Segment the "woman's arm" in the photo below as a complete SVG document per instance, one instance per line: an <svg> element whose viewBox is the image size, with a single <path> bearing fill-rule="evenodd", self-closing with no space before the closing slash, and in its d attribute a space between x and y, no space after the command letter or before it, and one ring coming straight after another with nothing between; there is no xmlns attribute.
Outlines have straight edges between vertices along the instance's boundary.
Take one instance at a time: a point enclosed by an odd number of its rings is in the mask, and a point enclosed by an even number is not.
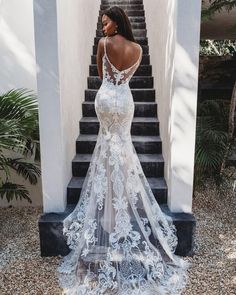
<svg viewBox="0 0 236 295"><path fill-rule="evenodd" d="M104 40L105 38L103 37L101 38L100 38L98 43L96 59L98 72L100 78L103 79L102 66L102 60L104 53Z"/></svg>

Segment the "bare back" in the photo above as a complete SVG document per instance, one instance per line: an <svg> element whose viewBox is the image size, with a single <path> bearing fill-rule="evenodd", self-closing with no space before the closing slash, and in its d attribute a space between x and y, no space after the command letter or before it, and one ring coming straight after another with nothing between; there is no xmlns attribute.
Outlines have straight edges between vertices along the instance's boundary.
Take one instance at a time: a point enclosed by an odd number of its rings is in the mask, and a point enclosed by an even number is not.
<svg viewBox="0 0 236 295"><path fill-rule="evenodd" d="M106 53L110 61L114 66L114 67L120 71L122 71L130 67L136 63L139 58L140 52L140 45L133 42L120 35L116 35L111 37L107 37L106 44Z"/></svg>
<svg viewBox="0 0 236 295"><path fill-rule="evenodd" d="M105 37L104 44L104 54L102 59L103 63L103 79L114 84L115 85L119 85L128 83L137 69L141 61L142 55L142 47L138 44L134 44L134 42L127 43L122 39L120 44L118 41L113 41L109 44L110 46L108 48L108 37ZM137 48L134 49L134 45L138 47L138 55L137 52ZM130 43L133 45L131 47Z"/></svg>

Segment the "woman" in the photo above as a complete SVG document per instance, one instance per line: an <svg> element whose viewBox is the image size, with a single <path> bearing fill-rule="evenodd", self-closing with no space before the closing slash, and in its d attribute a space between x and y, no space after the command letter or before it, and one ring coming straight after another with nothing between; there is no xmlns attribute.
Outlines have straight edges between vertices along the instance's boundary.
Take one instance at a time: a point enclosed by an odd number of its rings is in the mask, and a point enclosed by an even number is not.
<svg viewBox="0 0 236 295"><path fill-rule="evenodd" d="M103 31L106 37L99 40L97 54L97 63L99 76L102 80L102 84L95 98L95 109L100 125L98 136L90 164L82 189L79 201L74 210L64 221L64 233L67 238L67 243L71 251L64 259L59 269L59 282L67 294L96 295L105 294L130 295L179 294L186 284L187 278L187 269L191 264L174 254L177 244L176 229L171 219L162 212L153 194L145 176L131 138L131 125L134 113L134 104L129 82L140 64L142 56L142 47L135 42L128 17L121 8L114 6L102 14Z"/></svg>

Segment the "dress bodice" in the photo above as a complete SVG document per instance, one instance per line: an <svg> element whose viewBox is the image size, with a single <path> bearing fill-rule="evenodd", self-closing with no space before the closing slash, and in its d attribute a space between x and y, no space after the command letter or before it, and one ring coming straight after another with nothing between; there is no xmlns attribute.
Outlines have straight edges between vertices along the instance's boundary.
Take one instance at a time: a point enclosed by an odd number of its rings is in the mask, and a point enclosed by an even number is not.
<svg viewBox="0 0 236 295"><path fill-rule="evenodd" d="M120 71L111 63L107 55L106 46L107 37L106 35L104 42L104 55L102 61L103 59L103 81L107 81L113 84L114 85L128 84L128 83L132 77L139 65L141 61L142 57L142 48L139 44L140 50L140 52L138 60L133 65L126 69Z"/></svg>

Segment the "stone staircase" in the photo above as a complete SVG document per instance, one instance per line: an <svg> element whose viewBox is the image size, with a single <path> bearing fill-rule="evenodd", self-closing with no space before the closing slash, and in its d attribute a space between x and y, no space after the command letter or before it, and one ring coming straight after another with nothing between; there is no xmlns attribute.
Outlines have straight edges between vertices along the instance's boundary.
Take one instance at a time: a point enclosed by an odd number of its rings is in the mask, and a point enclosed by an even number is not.
<svg viewBox="0 0 236 295"><path fill-rule="evenodd" d="M150 64L150 57L143 4L141 0L113 1L103 0L100 8L99 17L100 19L101 11L109 6L108 3L112 5L117 3L121 7L127 12L132 25L134 36L143 49L143 57L140 65L129 83L135 104L135 110L131 128L132 140L136 150L145 174L157 201L163 210L172 217L177 228L179 242L175 253L184 256L193 254L193 235L195 227L195 220L192 214L182 213L171 213L167 205L167 185L164 176L164 160L162 154L162 144L159 132L159 121L157 115L157 105L155 97L155 91L153 83L152 68ZM99 123L95 112L94 103L95 96L102 82L98 75L96 60L97 45L99 40L103 35L99 18L91 57L91 64L89 67L89 76L87 80L88 87L85 91L85 99L82 105L83 116L80 121L80 133L76 141L76 154L72 162L72 178L67 187L67 207L64 213L52 213L42 214L39 220L40 243L42 256L66 255L70 253L62 234L62 224L63 220L73 209L78 201L83 183L96 142L99 128Z"/></svg>

